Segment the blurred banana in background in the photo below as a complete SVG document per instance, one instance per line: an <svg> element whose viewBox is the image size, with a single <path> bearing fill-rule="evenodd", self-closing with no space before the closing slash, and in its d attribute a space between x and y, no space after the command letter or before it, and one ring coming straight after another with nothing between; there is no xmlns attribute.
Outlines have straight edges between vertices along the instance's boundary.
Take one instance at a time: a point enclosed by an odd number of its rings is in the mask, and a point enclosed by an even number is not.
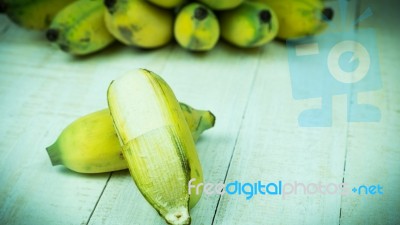
<svg viewBox="0 0 400 225"><path fill-rule="evenodd" d="M186 1L184 0L146 0L158 6L165 8L172 8L177 7L184 3Z"/></svg>
<svg viewBox="0 0 400 225"><path fill-rule="evenodd" d="M126 45L147 49L162 47L168 43L174 38L181 47L193 51L209 51L216 45L220 37L234 45L245 48L262 46L275 38L286 40L294 40L318 34L325 30L334 15L333 9L324 6L325 0L201 0L194 1L182 0L56 0L0 0L0 12L6 13L11 20L22 27L41 30L48 29L46 34L47 39L57 44L61 49L74 55L84 55L99 51L107 46L116 39Z"/></svg>
<svg viewBox="0 0 400 225"><path fill-rule="evenodd" d="M74 121L64 129L57 139L55 143L50 146L46 149L53 166L59 165L63 165L69 169L81 173L97 173L110 172L125 169L127 169L127 164L122 154L120 143L114 128L109 109L104 109L84 116ZM213 127L215 122L215 117L210 111L198 110L191 107L181 102L180 107L183 113L192 135L194 141L196 141L204 131Z"/></svg>
<svg viewBox="0 0 400 225"><path fill-rule="evenodd" d="M274 10L278 17L279 21L279 32L277 37L281 39L296 39L317 34L321 32L326 29L328 21L332 20L334 12L331 8L324 8L324 0L256 0L252 0L255 1L262 2L270 6Z"/></svg>
<svg viewBox="0 0 400 225"><path fill-rule="evenodd" d="M205 6L201 4L193 2L187 5L180 10L175 20L174 29L174 36L179 45L186 49L194 51L201 51L210 50L214 47L217 42L219 38L220 32L219 23L217 18L212 11Z"/></svg>
<svg viewBox="0 0 400 225"><path fill-rule="evenodd" d="M234 8L238 6L246 0L198 0L198 2L202 3L214 10L223 10L230 9Z"/></svg>
<svg viewBox="0 0 400 225"><path fill-rule="evenodd" d="M158 75L148 70L138 69L119 77L110 84L107 94L108 104L116 131L121 142L123 154L128 164L130 173L136 185L145 198L162 217L170 224L190 224L191 220L189 209L192 202L197 202L201 196L199 192L189 195L188 184L189 180L195 178L197 182L202 182L203 178L201 165L196 150L194 142L180 106L173 92L166 82Z"/></svg>
<svg viewBox="0 0 400 225"><path fill-rule="evenodd" d="M108 29L118 40L127 45L145 48L153 48L160 47L170 42L173 36L173 11L161 8L158 7L144 0L105 0L104 3L107 8L105 15L105 21Z"/></svg>
<svg viewBox="0 0 400 225"><path fill-rule="evenodd" d="M278 32L279 26L278 19L275 13L268 5L258 2L248 2L246 1L239 6L233 9L219 12L219 16L221 29L221 36L230 43L239 47L257 47L266 44L275 38Z"/></svg>
<svg viewBox="0 0 400 225"><path fill-rule="evenodd" d="M107 29L105 25L104 18L105 8L101 0L79 0L72 3L58 13L52 22L46 33L46 36L48 40L57 44L63 51L76 55L83 55L99 51L112 43L115 39Z"/></svg>
<svg viewBox="0 0 400 225"><path fill-rule="evenodd" d="M54 17L59 11L72 2L76 0L0 0L0 13L5 13L9 18L13 22L22 27L30 29L43 30L47 28L50 24Z"/></svg>

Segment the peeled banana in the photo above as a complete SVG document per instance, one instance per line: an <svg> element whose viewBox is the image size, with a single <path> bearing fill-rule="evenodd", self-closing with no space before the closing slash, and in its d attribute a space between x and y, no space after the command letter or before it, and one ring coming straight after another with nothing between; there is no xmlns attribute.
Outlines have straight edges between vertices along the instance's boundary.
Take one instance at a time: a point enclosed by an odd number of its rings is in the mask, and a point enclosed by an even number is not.
<svg viewBox="0 0 400 225"><path fill-rule="evenodd" d="M174 29L174 36L177 41L183 48L195 51L203 51L212 49L218 41L220 32L219 23L217 18L212 11L203 5L198 3L194 2L188 5L187 5L181 9L177 16L175 20Z"/></svg>
<svg viewBox="0 0 400 225"><path fill-rule="evenodd" d="M17 0L0 0L0 12L6 13L10 20L22 27L30 29L43 30L47 28L50 24L56 14L63 8L75 0Z"/></svg>
<svg viewBox="0 0 400 225"><path fill-rule="evenodd" d="M184 115L174 94L169 86L161 77L150 71L142 69L138 69L122 76L111 83L107 94L109 107L118 136L122 144L123 154L128 163L130 173L138 188L146 199L169 224L190 224L188 182L193 177L202 181L202 169L197 154L193 139L190 134L189 128L185 120ZM197 202L202 193L197 193L190 196L190 201Z"/></svg>
<svg viewBox="0 0 400 225"><path fill-rule="evenodd" d="M274 10L278 17L280 28L277 37L281 39L297 39L302 38L308 36L317 34L323 31L327 26L327 22L333 19L334 11L330 8L324 8L323 0L304 0L300 1L296 0L255 0L267 4Z"/></svg>
<svg viewBox="0 0 400 225"><path fill-rule="evenodd" d="M113 125L109 109L104 109L84 116L76 120L64 129L54 144L53 144L46 149L53 166L58 165L62 165L74 171L82 173L101 173L127 169L127 164L123 156L118 138ZM202 132L214 126L215 121L215 117L210 111L198 110L191 107L183 103L180 103L181 110L183 111L186 121L190 129L194 141L197 141Z"/></svg>
<svg viewBox="0 0 400 225"><path fill-rule="evenodd" d="M105 8L101 0L79 0L69 5L58 13L52 22L49 29L47 30L46 35L48 40L57 44L63 51L76 55L83 55L99 51L112 43L115 39L107 29L105 25L104 18Z"/></svg>
<svg viewBox="0 0 400 225"><path fill-rule="evenodd" d="M127 45L140 47L143 48L154 48L162 46L170 42L173 36L173 14L172 10L163 9L143 0L105 0L104 3L107 8L105 15L105 21L108 29L118 40Z"/></svg>
<svg viewBox="0 0 400 225"><path fill-rule="evenodd" d="M197 1L203 3L209 7L214 10L223 10L230 9L234 8L238 6L246 0L199 0Z"/></svg>
<svg viewBox="0 0 400 225"><path fill-rule="evenodd" d="M265 4L257 2L246 2L231 10L221 11L219 15L221 30L221 36L227 41L234 45L241 47L257 47L266 44L275 38L278 32L279 26L277 16L273 10Z"/></svg>

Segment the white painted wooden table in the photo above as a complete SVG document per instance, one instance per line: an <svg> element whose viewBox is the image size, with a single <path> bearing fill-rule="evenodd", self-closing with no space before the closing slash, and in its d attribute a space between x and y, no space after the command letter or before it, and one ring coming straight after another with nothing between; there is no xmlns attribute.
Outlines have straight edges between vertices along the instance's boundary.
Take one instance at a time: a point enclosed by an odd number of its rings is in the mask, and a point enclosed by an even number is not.
<svg viewBox="0 0 400 225"><path fill-rule="evenodd" d="M171 86L180 100L198 108L211 110L217 117L216 127L204 133L197 146L206 182L265 182L338 184L345 182L350 188L362 185L379 185L383 187L383 194L356 194L350 191L349 195L305 194L301 192L287 196L257 195L247 201L245 195L204 195L196 207L191 210L193 224L400 224L400 63L398 22L400 18L396 0L377 3L362 1L360 9L372 8L374 15L359 25L376 29L382 85L379 90L361 93L359 97L360 102L376 105L381 109L381 120L377 122L347 123L346 95L333 96L333 124L329 127L300 127L297 120L300 111L320 105L320 99L295 100L293 96L287 51L285 44L274 42L260 49L243 50L221 43L211 52L204 54L192 54L173 44L155 51L143 51L116 45L92 57L75 58L60 51L45 41L42 33L23 30L10 23L4 16L0 17L0 194L0 224L164 224L164 222L138 192L127 171L93 175L78 174L61 167L52 167L45 150L54 141L65 126L80 116L106 107L106 90L109 83L123 72L138 67L146 68L161 74ZM319 62L310 62L306 67Z"/></svg>

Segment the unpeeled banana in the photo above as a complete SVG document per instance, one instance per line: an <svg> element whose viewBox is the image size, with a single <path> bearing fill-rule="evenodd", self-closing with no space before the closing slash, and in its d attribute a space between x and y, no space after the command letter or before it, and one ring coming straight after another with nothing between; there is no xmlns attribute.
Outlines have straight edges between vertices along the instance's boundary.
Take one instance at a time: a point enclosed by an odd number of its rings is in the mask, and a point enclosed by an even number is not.
<svg viewBox="0 0 400 225"><path fill-rule="evenodd" d="M221 30L221 36L227 41L234 45L241 47L257 47L266 44L275 38L278 32L279 26L278 20L276 14L270 7L265 4L257 2L246 2L231 10L221 11L219 15Z"/></svg>
<svg viewBox="0 0 400 225"><path fill-rule="evenodd" d="M84 116L76 120L64 129L54 144L53 144L46 149L53 166L62 165L73 171L83 173L101 173L127 169L127 164L123 156L118 138L113 126L112 120L109 109L104 109ZM215 117L210 111L198 110L191 107L183 103L179 103L184 115L187 123L190 129L194 141L197 141L202 132L214 126L215 121Z"/></svg>
<svg viewBox="0 0 400 225"><path fill-rule="evenodd" d="M62 9L69 4L75 0L17 0L0 0L0 12L6 13L10 20L22 27L30 29L43 30L47 28L50 24L56 14Z"/></svg>
<svg viewBox="0 0 400 225"><path fill-rule="evenodd" d="M178 14L175 20L174 29L174 34L175 38L179 44L183 48L195 51L203 51L212 49L218 41L220 33L219 23L217 18L212 11L205 6L201 4L194 2L182 8Z"/></svg>
<svg viewBox="0 0 400 225"><path fill-rule="evenodd" d="M165 8L172 8L177 7L184 3L185 0L146 0L158 6Z"/></svg>
<svg viewBox="0 0 400 225"><path fill-rule="evenodd" d="M203 3L209 7L214 10L225 10L234 8L238 6L246 0L199 0L197 1Z"/></svg>
<svg viewBox="0 0 400 225"><path fill-rule="evenodd" d="M105 25L104 18L105 8L101 0L79 0L72 3L58 13L52 22L49 29L47 30L46 35L48 40L57 44L63 51L76 55L83 55L99 51L112 43L115 39L107 29Z"/></svg>
<svg viewBox="0 0 400 225"><path fill-rule="evenodd" d="M105 0L104 2L107 8L105 15L105 21L108 29L118 40L127 45L145 48L154 48L162 46L170 42L173 36L173 13L171 10L163 9L143 0Z"/></svg>
<svg viewBox="0 0 400 225"><path fill-rule="evenodd" d="M297 39L312 35L318 34L319 33L326 29L328 21L332 20L334 12L331 8L324 8L323 0L304 0L300 1L296 0L255 0L269 5L276 13L278 17L280 26L279 31L277 37L281 39Z"/></svg>
<svg viewBox="0 0 400 225"><path fill-rule="evenodd" d="M166 82L159 76L149 70L139 69L126 74L112 82L109 87L107 95L109 107L115 128L122 145L122 152L128 164L130 173L138 188L146 199L169 224L190 224L188 183L190 179L195 178L202 182L202 169L197 154L196 149L183 113L173 92ZM201 193L190 195L190 202L199 200Z"/></svg>

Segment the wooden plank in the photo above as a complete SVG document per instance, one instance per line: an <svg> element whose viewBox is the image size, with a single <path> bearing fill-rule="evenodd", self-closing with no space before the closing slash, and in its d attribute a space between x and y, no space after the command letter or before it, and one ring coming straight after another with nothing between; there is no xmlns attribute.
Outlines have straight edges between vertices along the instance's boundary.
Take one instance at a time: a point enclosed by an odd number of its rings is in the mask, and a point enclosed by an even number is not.
<svg viewBox="0 0 400 225"><path fill-rule="evenodd" d="M204 54L196 54L188 52L176 46L164 69L155 71L162 75L171 86L179 99L197 108L211 110L217 118L215 127L204 134L197 144L198 151L204 174L204 179L209 182L220 181L224 179L236 140L243 114L251 88L256 68L258 64L260 51L243 51L221 43L212 52ZM127 172L113 174L89 224L124 224L128 223L143 224L161 224L165 223L138 192ZM193 224L211 224L212 222L219 196L203 196L199 203L191 212Z"/></svg>
<svg viewBox="0 0 400 225"><path fill-rule="evenodd" d="M258 71L255 84L245 116L230 168L226 183L237 181L244 183L253 183L259 181L265 183L281 181L285 183L293 184L297 182L307 185L320 182L324 185L335 184L340 184L342 180L344 151L346 142L346 126L344 122L344 113L338 106L343 105L343 100L334 101L333 126L326 128L309 128L299 127L297 120L299 112L319 104L314 100L295 101L291 94L290 78L286 59L286 47L274 42L266 48L262 57L263 61ZM294 194L286 197L280 196L257 195L247 201L244 195L223 195L220 202L214 224L333 224L338 223L340 203L340 195L306 194L298 187L299 194Z"/></svg>
<svg viewBox="0 0 400 225"><path fill-rule="evenodd" d="M282 180L283 188L295 187L297 182L298 192L285 197L281 195L257 195L246 201L246 195L223 195L217 210L214 224L339 224L341 198L339 190L335 191L334 185L340 186L342 182L345 153L347 143L346 100L345 96L334 96L332 104L332 126L320 128L316 127L300 127L297 120L300 113L304 110L316 107L321 107L321 98L295 100L292 94L293 88L290 75L287 49L284 44L273 43L265 47L262 57L262 62L257 72L255 84L245 116L227 178L226 183L238 181L244 183L253 183L260 181L265 184L270 182L277 183ZM301 66L308 69L310 73L318 73L321 66L325 66L325 61L310 61ZM325 185L321 193L314 194L305 192L314 192L315 185ZM301 184L311 188L304 191ZM330 195L325 189L329 185ZM353 2L350 8L354 10L355 5ZM339 6L333 5L336 12ZM330 31L335 32L337 26ZM339 23L335 20L334 25ZM316 42L320 41L317 36Z"/></svg>
<svg viewBox="0 0 400 225"><path fill-rule="evenodd" d="M381 121L377 123L368 123L352 124L349 129L345 174L345 181L358 189L360 185L380 185L384 194L365 194L365 189L360 190L361 196L357 192L343 197L341 208L341 224L400 224L399 214L400 208L400 195L398 191L400 187L400 142L399 138L400 134L400 92L398 87L400 83L398 72L400 68L398 61L400 54L398 53L400 32L396 23L400 18L397 12L398 1L388 1L378 2L370 1L361 1L360 13L369 8L373 11L373 15L359 24L360 29L371 28L376 31L380 70L380 76L382 80L382 89L367 93L363 93L359 97L360 102L372 104L378 106L381 112Z"/></svg>
<svg viewBox="0 0 400 225"><path fill-rule="evenodd" d="M0 158L1 162L0 181L0 199L2 203L0 207L0 224L86 224L109 178L109 174L89 175L82 175L71 172L61 167L52 167L45 150L57 137L65 126L80 116L106 107L106 91L111 80L120 75L123 71L142 66L158 69L163 67L167 58L171 51L168 47L152 52L141 51L116 45L109 49L93 56L77 58L64 53L52 46L42 37L40 32L28 31L10 24L2 15L1 19L0 50L0 100L1 104L0 117L0 134L2 138L0 142Z"/></svg>
<svg viewBox="0 0 400 225"><path fill-rule="evenodd" d="M51 77L56 71L42 69L37 70L25 68L23 73L14 67L10 68L3 65L0 70L1 76L1 88L0 86L2 108L0 114L1 129L0 155L2 168L0 174L0 182L1 186L0 195L1 206L0 213L0 224L62 224L71 223L78 224L85 223L93 208L109 175L86 176L75 174L61 168L52 168L45 149L49 145L55 140L56 136L69 121L76 116L69 96L57 91L62 90L64 85Z"/></svg>

